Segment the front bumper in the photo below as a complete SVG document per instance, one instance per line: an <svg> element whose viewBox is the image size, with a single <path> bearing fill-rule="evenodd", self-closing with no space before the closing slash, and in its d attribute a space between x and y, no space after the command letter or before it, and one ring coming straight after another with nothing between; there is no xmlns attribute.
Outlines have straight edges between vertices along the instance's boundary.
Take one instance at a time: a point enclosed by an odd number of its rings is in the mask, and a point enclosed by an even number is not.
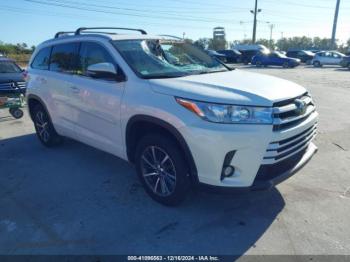
<svg viewBox="0 0 350 262"><path fill-rule="evenodd" d="M261 166L258 172L255 180L253 184L249 187L231 187L215 186L203 183L199 183L199 188L204 191L211 192L228 194L231 193L245 192L256 191L268 190L289 178L295 174L307 164L311 159L318 149L312 142L307 149L294 157L294 158L288 160L289 163L282 163L279 165L268 167L264 165ZM290 169L286 169L287 166Z"/></svg>
<svg viewBox="0 0 350 262"><path fill-rule="evenodd" d="M201 185L207 185L225 188L251 189L268 188L279 183L294 174L311 159L312 155L318 150L312 142L316 134L317 120L318 116L317 112L313 112L308 118L297 125L287 129L279 131L273 131L271 125L235 125L215 124L203 121L200 127L195 126L183 127L180 131L188 144L198 171L198 180ZM223 179L221 177L224 159L227 153L235 151L234 156L229 164L235 168L234 175Z"/></svg>

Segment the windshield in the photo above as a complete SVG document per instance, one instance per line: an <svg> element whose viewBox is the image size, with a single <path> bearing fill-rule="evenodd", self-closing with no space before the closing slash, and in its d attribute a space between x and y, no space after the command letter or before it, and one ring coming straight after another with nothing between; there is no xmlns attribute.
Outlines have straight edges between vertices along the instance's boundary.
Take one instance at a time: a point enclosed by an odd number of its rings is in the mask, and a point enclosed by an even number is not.
<svg viewBox="0 0 350 262"><path fill-rule="evenodd" d="M0 73L20 73L21 71L21 69L14 63L10 61L0 61Z"/></svg>
<svg viewBox="0 0 350 262"><path fill-rule="evenodd" d="M196 74L201 74L228 71L228 69L218 61L196 47L183 41L157 40L118 40L113 42L114 45L126 61L136 74L143 78L165 78L178 77Z"/></svg>
<svg viewBox="0 0 350 262"><path fill-rule="evenodd" d="M274 54L279 57L282 58L288 58L286 55L280 52L275 52L272 54Z"/></svg>
<svg viewBox="0 0 350 262"><path fill-rule="evenodd" d="M336 54L342 57L346 56L345 55L339 52L333 52Z"/></svg>

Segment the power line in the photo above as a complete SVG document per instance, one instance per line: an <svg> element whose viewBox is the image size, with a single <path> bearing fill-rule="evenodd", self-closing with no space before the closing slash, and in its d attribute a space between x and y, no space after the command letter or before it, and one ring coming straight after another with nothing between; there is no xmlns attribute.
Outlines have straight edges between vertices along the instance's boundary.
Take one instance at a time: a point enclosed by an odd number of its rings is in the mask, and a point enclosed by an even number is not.
<svg viewBox="0 0 350 262"><path fill-rule="evenodd" d="M287 1L273 0L264 0L267 2L271 2L282 5L288 5L304 7L310 8L325 9L332 9L332 7L328 6L317 5L303 4L292 2ZM346 8L346 9L350 9L350 8Z"/></svg>
<svg viewBox="0 0 350 262"><path fill-rule="evenodd" d="M213 10L209 11L203 11L199 10L196 8L191 8L193 9L186 8L186 10L181 9L181 10L174 11L174 7L172 10L162 10L146 9L142 9L126 7L119 7L112 5L104 5L99 4L99 5L83 2L79 2L73 1L75 2L64 0L60 0L62 1L56 0L49 0L47 1L62 3L77 5L83 5L92 7L103 8L104 8L127 11L146 12L154 12L168 14L179 14L180 11L182 15L184 13L189 13L193 14L195 10L195 13L206 13L213 14ZM221 10L219 13L243 12L248 9L241 9L237 10L230 10L232 11L225 10Z"/></svg>
<svg viewBox="0 0 350 262"><path fill-rule="evenodd" d="M65 14L54 12L43 11L41 12L37 10L33 9L16 8L8 6L0 5L0 12L6 10L6 11L36 16L39 14L45 16L55 17L60 18L62 17L67 18L71 18L76 20L77 18L84 19L91 21L92 17L90 16L84 16L73 14ZM184 27L192 29L203 29L207 30L211 28L210 27L200 26L191 26L183 24L173 24L172 27L184 28ZM147 22L148 25L162 26L165 23L161 23ZM99 19L99 17L93 17L93 19L96 19L100 21L113 21L110 19ZM228 27L228 29L236 31L244 31L237 28Z"/></svg>
<svg viewBox="0 0 350 262"><path fill-rule="evenodd" d="M95 12L107 14L114 14L126 16L142 17L146 17L154 19L181 20L194 21L210 23L216 22L217 23L226 23L224 22L230 23L235 22L239 23L239 21L230 20L224 19L216 19L202 18L178 16L157 16L145 14L141 14L116 12L105 10L100 10L87 7L75 6L76 5L67 4L63 4L51 2L45 2L38 0L23 0L25 1L38 4L52 6L67 8L81 10L93 12Z"/></svg>

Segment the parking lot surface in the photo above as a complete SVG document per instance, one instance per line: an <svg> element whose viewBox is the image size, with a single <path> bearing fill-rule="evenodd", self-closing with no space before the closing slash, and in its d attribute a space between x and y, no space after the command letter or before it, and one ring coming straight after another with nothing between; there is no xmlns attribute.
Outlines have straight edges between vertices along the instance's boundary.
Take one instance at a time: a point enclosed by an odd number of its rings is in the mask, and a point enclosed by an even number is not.
<svg viewBox="0 0 350 262"><path fill-rule="evenodd" d="M218 254L350 254L350 74L349 70L333 67L315 69L303 66L293 69L243 67L242 70L272 75L294 81L306 87L312 94L320 114L318 135L315 142L320 149L310 163L294 176L270 191L228 195L219 195L200 192L192 193L184 204L175 208L164 207L153 201L146 195L138 180L133 167L116 157L68 139L61 147L53 149L44 148L35 136L33 126L27 114L20 121L10 118L7 111L0 111L0 254Z"/></svg>

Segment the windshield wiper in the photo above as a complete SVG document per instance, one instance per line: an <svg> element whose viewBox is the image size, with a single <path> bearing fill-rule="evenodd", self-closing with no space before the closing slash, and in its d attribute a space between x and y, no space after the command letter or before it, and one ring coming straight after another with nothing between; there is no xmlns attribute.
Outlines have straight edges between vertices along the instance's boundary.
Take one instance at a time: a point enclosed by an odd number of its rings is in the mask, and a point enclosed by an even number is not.
<svg viewBox="0 0 350 262"><path fill-rule="evenodd" d="M225 70L204 70L206 71L201 71L197 73L200 74L206 74L215 73L224 72L228 72Z"/></svg>

